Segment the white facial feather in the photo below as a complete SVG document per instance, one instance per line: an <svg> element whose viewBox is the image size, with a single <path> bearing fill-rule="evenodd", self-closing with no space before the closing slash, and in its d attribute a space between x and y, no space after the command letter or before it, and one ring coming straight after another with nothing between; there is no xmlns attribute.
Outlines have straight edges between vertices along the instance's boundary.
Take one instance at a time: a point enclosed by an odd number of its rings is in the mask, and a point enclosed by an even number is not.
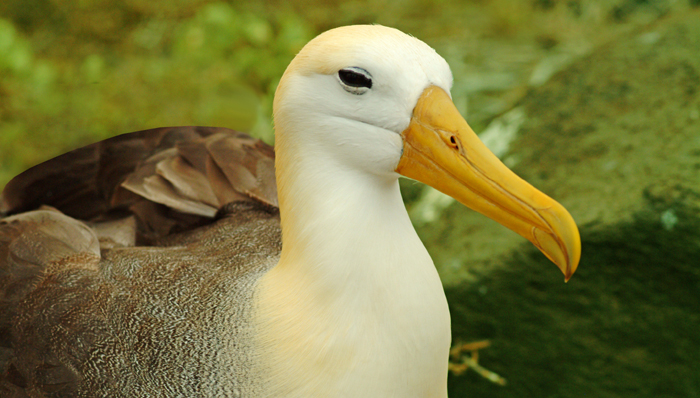
<svg viewBox="0 0 700 398"><path fill-rule="evenodd" d="M393 28L375 25L342 27L323 33L309 43L291 63L280 83L275 100L275 124L278 128L276 139L279 146L292 142L303 142L301 146L321 149L339 159L350 162L351 166L365 168L376 173L392 173L400 157L401 143L392 133L398 135L408 126L414 106L424 89L433 84L449 92L452 84L452 74L446 61L426 44ZM372 75L372 87L363 94L357 95L344 90L337 76L339 69L358 66Z"/></svg>

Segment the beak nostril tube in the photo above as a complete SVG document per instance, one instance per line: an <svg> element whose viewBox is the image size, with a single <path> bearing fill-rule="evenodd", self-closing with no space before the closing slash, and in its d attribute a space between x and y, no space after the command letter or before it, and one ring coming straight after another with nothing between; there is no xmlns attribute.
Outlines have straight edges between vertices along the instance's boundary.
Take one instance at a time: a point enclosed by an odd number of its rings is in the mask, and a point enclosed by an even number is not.
<svg viewBox="0 0 700 398"><path fill-rule="evenodd" d="M459 145L457 143L455 136L451 135L453 136L450 136L450 140L451 146L455 149L459 149Z"/></svg>

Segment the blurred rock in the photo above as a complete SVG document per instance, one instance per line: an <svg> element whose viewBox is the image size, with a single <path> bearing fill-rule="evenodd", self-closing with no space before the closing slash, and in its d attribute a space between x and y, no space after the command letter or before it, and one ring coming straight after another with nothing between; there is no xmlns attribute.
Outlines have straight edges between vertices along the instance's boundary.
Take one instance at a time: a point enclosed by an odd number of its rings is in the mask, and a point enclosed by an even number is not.
<svg viewBox="0 0 700 398"><path fill-rule="evenodd" d="M494 345L481 353L480 363L508 379L508 387L495 386L473 375L450 379L450 396L584 397L684 397L700 395L700 244L700 55L700 11L695 11L662 19L649 27L596 50L528 93L518 105L526 117L506 157L517 173L568 208L581 227L583 242L582 262L577 273L566 286L559 271L523 238L455 203L444 212L441 223L427 224L419 229L444 279L452 311L454 338L463 341L489 339Z"/></svg>

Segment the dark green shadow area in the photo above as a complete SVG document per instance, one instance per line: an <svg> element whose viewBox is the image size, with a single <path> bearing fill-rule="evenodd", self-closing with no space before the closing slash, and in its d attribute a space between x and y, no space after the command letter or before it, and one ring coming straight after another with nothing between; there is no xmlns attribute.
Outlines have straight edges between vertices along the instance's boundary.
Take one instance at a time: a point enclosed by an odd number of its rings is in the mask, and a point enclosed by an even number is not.
<svg viewBox="0 0 700 398"><path fill-rule="evenodd" d="M671 227L660 220L658 209L669 209L669 204L647 198L651 206L628 223L597 232L583 231L583 257L578 271L568 284L562 283L561 276L551 271L551 264L534 248L513 259L509 266L482 277L478 284L464 284L447 290L453 321L453 340L491 339L493 345L480 353L480 364L506 378L509 385L502 387L491 383L472 372L459 377L449 376L449 396L511 397L700 397L700 224L700 214L695 206L670 205L678 221Z"/></svg>

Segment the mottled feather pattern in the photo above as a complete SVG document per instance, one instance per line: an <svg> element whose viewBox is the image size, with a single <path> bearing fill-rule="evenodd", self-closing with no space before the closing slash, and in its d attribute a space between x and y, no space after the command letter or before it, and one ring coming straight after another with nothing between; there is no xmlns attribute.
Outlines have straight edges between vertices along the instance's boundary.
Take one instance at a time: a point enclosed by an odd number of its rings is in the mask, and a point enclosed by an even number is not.
<svg viewBox="0 0 700 398"><path fill-rule="evenodd" d="M11 214L0 221L0 397L51 397L246 396L256 389L256 379L250 376L251 345L250 317L253 287L258 278L277 263L281 244L274 173L274 151L268 146L241 133L219 128L183 127L150 130L123 135L79 149L32 168L9 183L0 200L2 213Z"/></svg>

